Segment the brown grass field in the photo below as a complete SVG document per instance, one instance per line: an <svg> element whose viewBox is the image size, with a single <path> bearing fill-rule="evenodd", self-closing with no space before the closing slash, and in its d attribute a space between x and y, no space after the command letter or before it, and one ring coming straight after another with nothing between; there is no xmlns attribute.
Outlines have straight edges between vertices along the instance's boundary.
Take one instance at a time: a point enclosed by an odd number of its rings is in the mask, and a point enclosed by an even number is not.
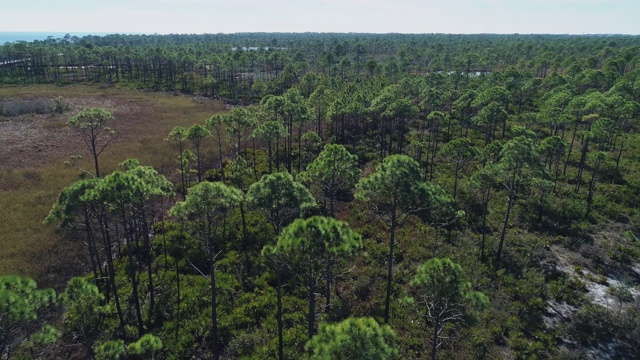
<svg viewBox="0 0 640 360"><path fill-rule="evenodd" d="M72 154L84 156L76 165L92 171L89 153L81 139L65 124L69 117L86 107L104 107L113 113L114 119L110 125L116 132L117 137L100 157L101 173L107 174L116 169L118 164L128 158L137 157L143 165L152 165L162 173L175 179L176 158L177 153L172 144L163 141L172 128L179 125L186 127L203 122L214 113L223 111L224 105L220 101L168 94L110 87L105 88L94 85L55 86L34 85L15 87L0 87L0 100L13 99L51 99L62 96L72 109L65 114L27 115L10 118L0 116L0 275L14 274L33 277L43 286L63 287L69 277L85 271L85 249L81 243L69 239L52 225L44 225L43 220L62 189L80 178L80 171L64 164ZM214 158L209 152L209 160Z"/></svg>

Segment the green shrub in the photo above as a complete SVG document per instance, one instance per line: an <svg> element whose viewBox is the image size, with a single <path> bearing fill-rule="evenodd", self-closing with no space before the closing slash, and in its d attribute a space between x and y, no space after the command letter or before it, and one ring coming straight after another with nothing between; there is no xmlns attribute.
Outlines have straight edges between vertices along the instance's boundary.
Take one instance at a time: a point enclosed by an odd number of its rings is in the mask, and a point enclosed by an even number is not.
<svg viewBox="0 0 640 360"><path fill-rule="evenodd" d="M61 114L65 113L66 111L70 110L70 105L66 102L62 96L59 96L52 101L51 110L56 113Z"/></svg>

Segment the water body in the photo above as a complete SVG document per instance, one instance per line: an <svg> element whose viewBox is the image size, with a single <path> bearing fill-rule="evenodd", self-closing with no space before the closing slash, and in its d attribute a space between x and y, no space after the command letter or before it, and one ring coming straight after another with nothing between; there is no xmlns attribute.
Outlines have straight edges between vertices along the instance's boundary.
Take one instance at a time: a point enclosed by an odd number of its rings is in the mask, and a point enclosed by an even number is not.
<svg viewBox="0 0 640 360"><path fill-rule="evenodd" d="M10 42L24 41L31 42L35 40L46 40L50 36L55 39L62 38L68 33L66 32L0 32L0 45ZM109 33L70 32L69 35L81 37L89 35L94 35L103 36Z"/></svg>

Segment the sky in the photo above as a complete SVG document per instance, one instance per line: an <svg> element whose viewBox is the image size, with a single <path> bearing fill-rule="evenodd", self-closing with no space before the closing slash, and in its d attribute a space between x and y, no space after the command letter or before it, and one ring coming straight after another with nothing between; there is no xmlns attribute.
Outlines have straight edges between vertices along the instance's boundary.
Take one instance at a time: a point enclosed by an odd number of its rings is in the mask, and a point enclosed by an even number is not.
<svg viewBox="0 0 640 360"><path fill-rule="evenodd" d="M589 34L640 34L640 0L632 0L312 0L106 0L5 0L0 7L0 32L73 32L166 34L171 33L296 32L426 33L504 33Z"/></svg>

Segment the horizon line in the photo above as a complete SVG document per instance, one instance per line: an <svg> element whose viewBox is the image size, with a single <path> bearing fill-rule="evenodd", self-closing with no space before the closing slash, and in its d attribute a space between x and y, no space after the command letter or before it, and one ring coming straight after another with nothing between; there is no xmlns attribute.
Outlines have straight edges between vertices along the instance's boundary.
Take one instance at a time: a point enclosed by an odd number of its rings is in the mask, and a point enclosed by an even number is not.
<svg viewBox="0 0 640 360"><path fill-rule="evenodd" d="M359 32L351 31L347 32L335 31L248 31L226 32L139 32L85 31L61 31L57 30L53 31L31 31L9 30L11 31L0 30L0 33L14 33L45 34L49 33L62 34L77 34L79 33L93 35L175 35L224 35L247 34L343 34L366 35L521 35L525 36L534 35L569 36L640 36L640 33L635 34L629 33L531 33L509 32L469 32L465 33L447 32L426 32L422 33L410 32Z"/></svg>

